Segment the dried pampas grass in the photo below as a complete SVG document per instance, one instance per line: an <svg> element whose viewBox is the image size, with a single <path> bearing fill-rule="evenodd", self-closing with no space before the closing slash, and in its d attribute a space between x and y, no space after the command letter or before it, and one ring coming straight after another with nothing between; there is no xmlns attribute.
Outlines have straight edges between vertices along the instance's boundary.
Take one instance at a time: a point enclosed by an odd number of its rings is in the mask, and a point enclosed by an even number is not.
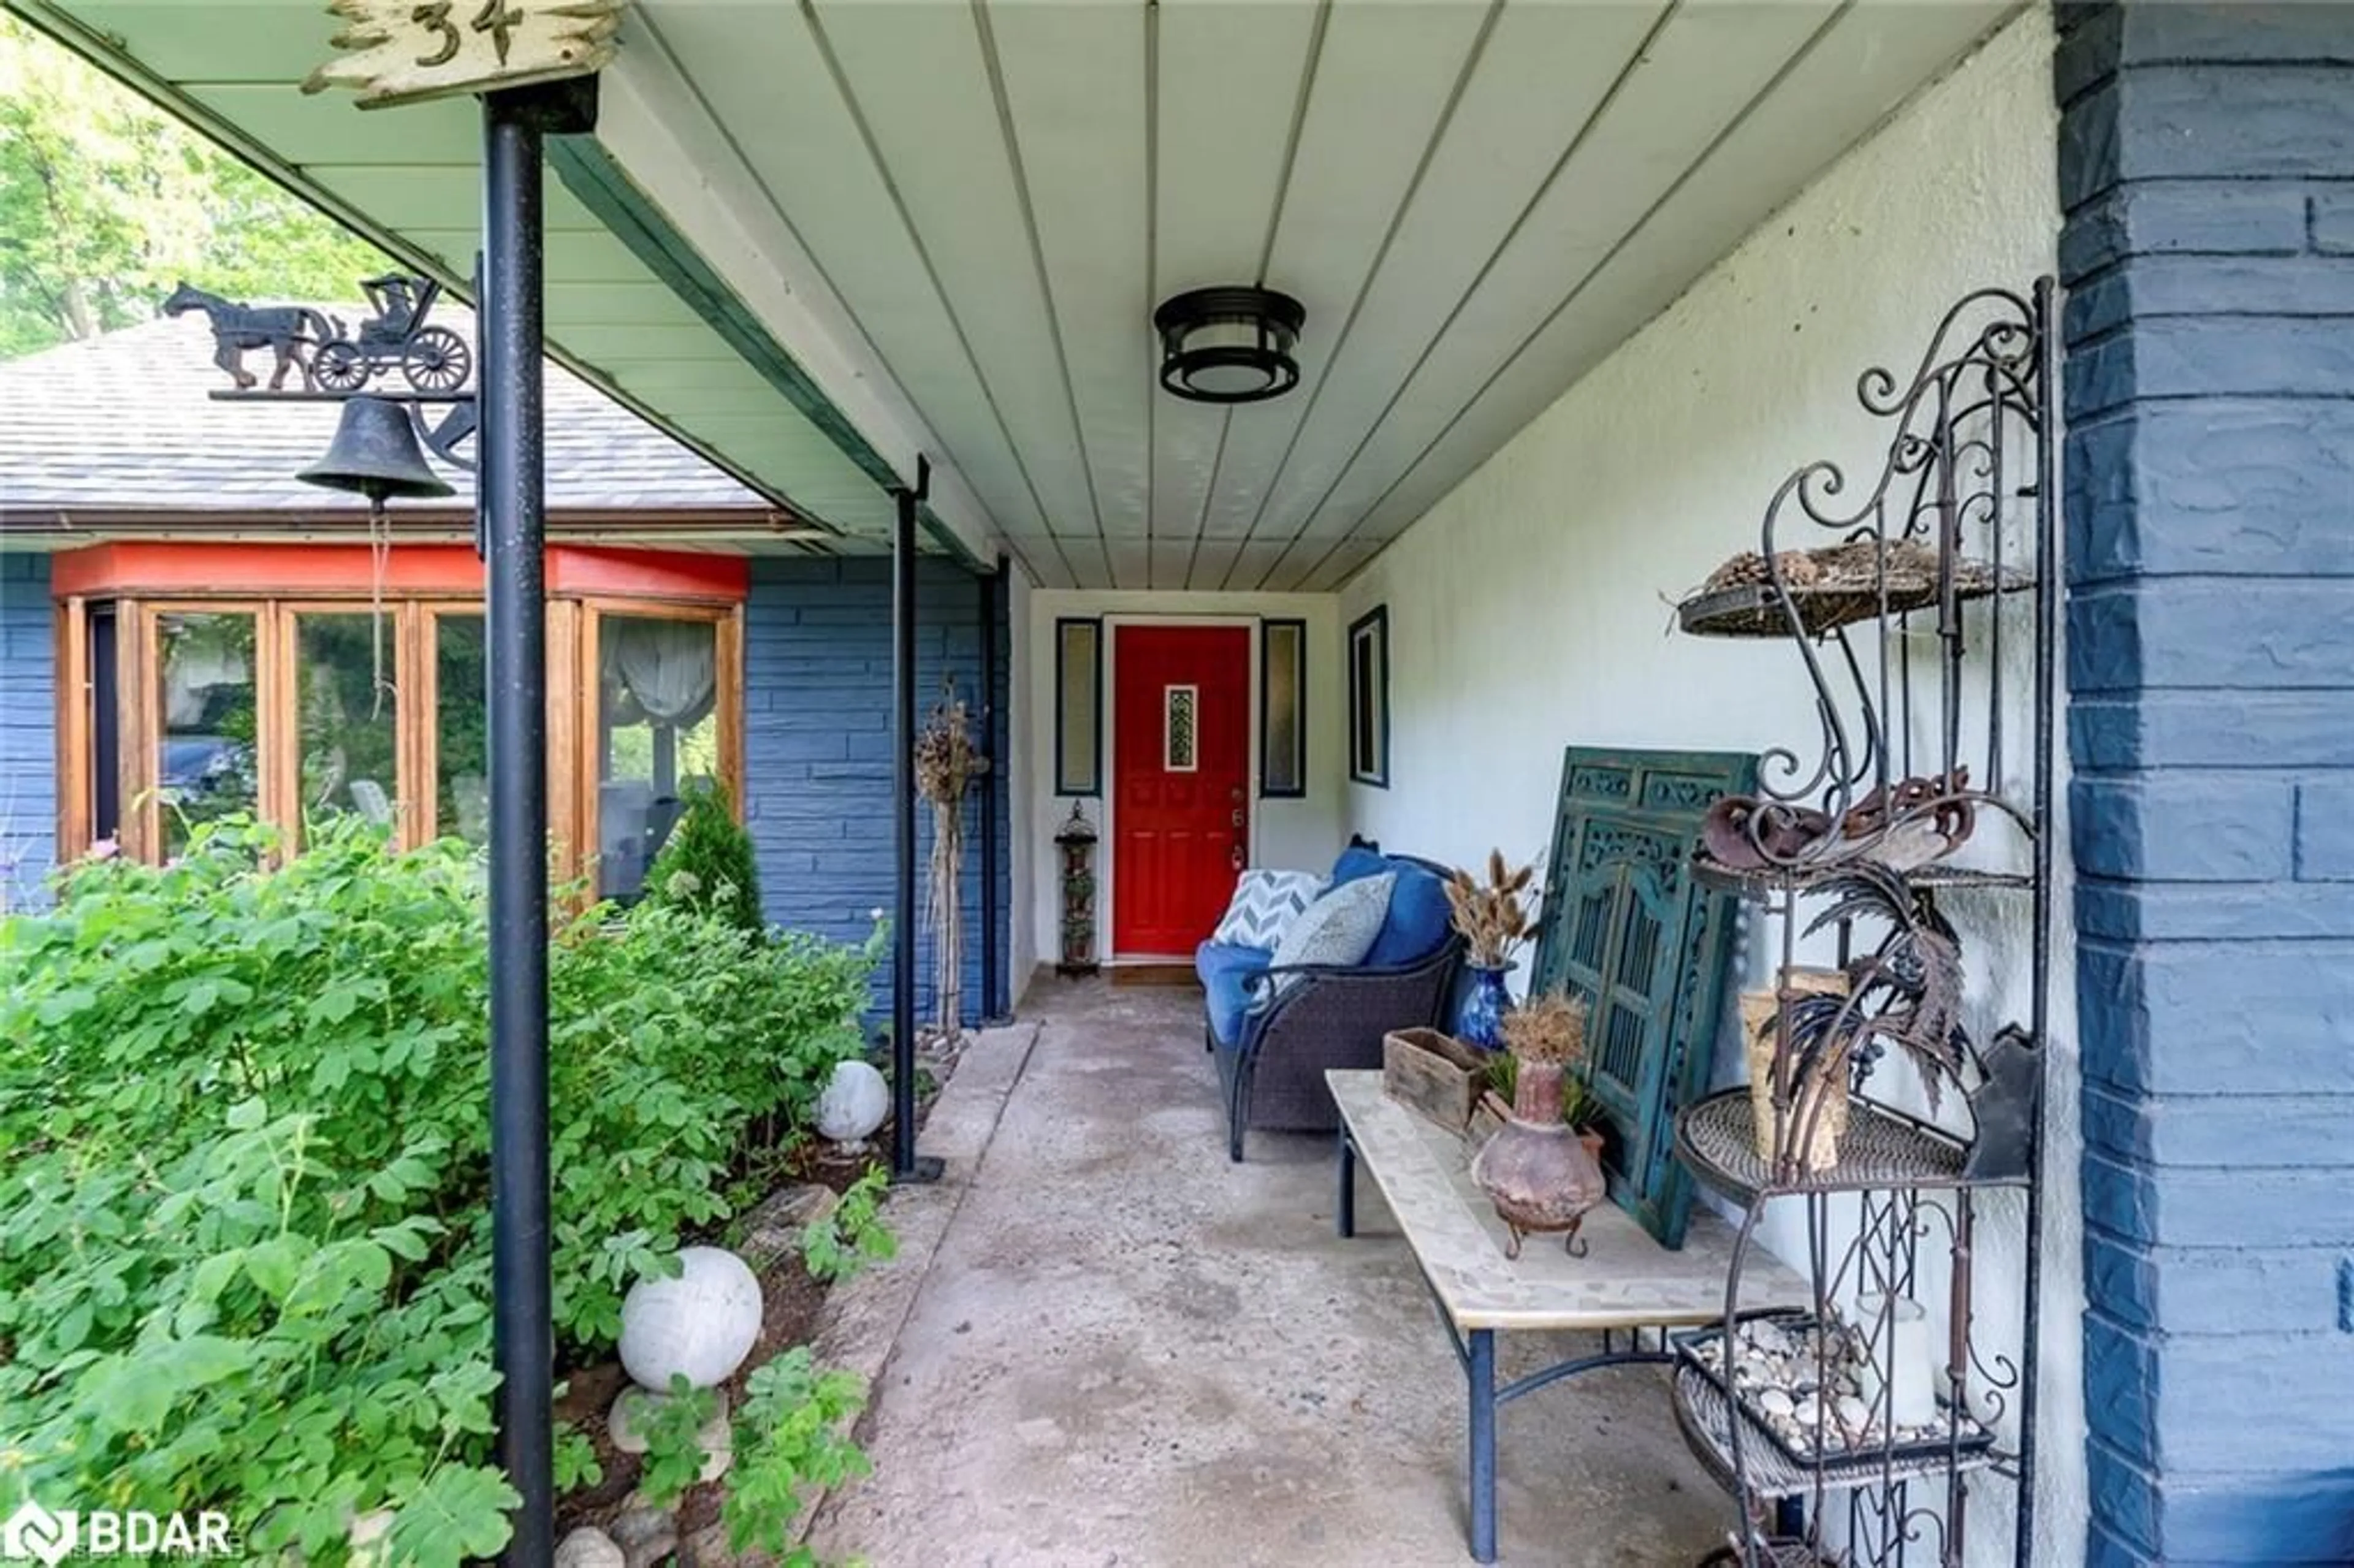
<svg viewBox="0 0 2354 1568"><path fill-rule="evenodd" d="M1500 849L1491 850L1485 885L1461 867L1455 870L1445 885L1455 929L1466 938L1471 964L1486 968L1503 968L1533 929L1529 892L1534 878L1533 863L1511 870Z"/></svg>

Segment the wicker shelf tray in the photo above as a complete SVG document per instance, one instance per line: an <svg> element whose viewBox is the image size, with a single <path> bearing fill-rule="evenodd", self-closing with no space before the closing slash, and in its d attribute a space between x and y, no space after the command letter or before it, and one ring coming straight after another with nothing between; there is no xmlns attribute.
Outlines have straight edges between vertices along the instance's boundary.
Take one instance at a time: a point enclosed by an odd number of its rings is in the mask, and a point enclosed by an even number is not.
<svg viewBox="0 0 2354 1568"><path fill-rule="evenodd" d="M1969 1455L1993 1446L1993 1434L1968 1416L1956 1417L1940 1396L1938 1408L1956 1430L1944 1429L1929 1437L1859 1446L1846 1452L1819 1455L1800 1451L1735 1393L1734 1397L1744 1422L1744 1446L1752 1440L1751 1434L1761 1435L1781 1464L1806 1471L1819 1466L1834 1467L1865 1462L1877 1466L1885 1461L1903 1467L1917 1464L1941 1468L1949 1450ZM1723 1393L1728 1386L1724 1376L1710 1368L1701 1355L1704 1346L1723 1340L1722 1328L1681 1333L1670 1337L1681 1367L1696 1372ZM1760 1314L1754 1319L1798 1334L1813 1330L1817 1320L1812 1312L1795 1310Z"/></svg>
<svg viewBox="0 0 2354 1568"><path fill-rule="evenodd" d="M1882 1451L1861 1457L1801 1465L1787 1457L1763 1425L1735 1408L1718 1380L1688 1361L1677 1363L1672 1400L1679 1426L1695 1456L1726 1490L1738 1490L1743 1477L1737 1477L1732 1459L1731 1425L1736 1417L1742 1424L1742 1467L1751 1496L1765 1499L1790 1498L1934 1478L1942 1480L1951 1467L1963 1471L1992 1467L2004 1457L1991 1444L1951 1457L1943 1450L1929 1457L1901 1458Z"/></svg>
<svg viewBox="0 0 2354 1568"><path fill-rule="evenodd" d="M1861 1099L1850 1099L1848 1129L1839 1139L1840 1162L1825 1171L1802 1173L1791 1180L1777 1180L1770 1163L1757 1153L1750 1093L1745 1086L1712 1096L1686 1108L1676 1121L1677 1151L1697 1178L1713 1189L1745 1202L1766 1192L1776 1193L1963 1186L1967 1150L1958 1139L1934 1131Z"/></svg>
<svg viewBox="0 0 2354 1568"><path fill-rule="evenodd" d="M1694 854L1693 874L1701 884L1755 900L1763 900L1772 894L1805 893L1824 881L1855 869L1852 861L1797 867L1737 868L1726 865L1702 852ZM1980 888L2032 890L2032 874L1935 863L1904 871L1905 881L1918 890Z"/></svg>
<svg viewBox="0 0 2354 1568"><path fill-rule="evenodd" d="M1806 635L1818 638L1846 626L1914 612L1937 603L1936 584L1923 574L1906 573L1893 577L1883 586L1868 580L1789 587L1789 599ZM1793 634L1791 620L1776 589L1766 583L1751 583L1704 590L1685 599L1676 607L1680 629L1691 635L1749 638L1787 637ZM2033 587L2032 577L2007 566L1999 583L1993 567L1982 561L1955 561L1956 599L1965 601Z"/></svg>

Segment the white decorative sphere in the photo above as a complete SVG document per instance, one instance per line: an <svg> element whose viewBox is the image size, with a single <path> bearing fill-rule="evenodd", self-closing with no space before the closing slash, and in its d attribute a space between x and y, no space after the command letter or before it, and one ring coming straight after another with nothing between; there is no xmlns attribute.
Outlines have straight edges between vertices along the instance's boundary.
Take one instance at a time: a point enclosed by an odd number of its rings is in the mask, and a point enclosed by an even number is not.
<svg viewBox="0 0 2354 1568"><path fill-rule="evenodd" d="M836 1142L855 1142L870 1137L883 1123L890 1108L889 1086L882 1072L864 1060L849 1059L838 1063L816 1108L817 1128L822 1136Z"/></svg>
<svg viewBox="0 0 2354 1568"><path fill-rule="evenodd" d="M553 1559L554 1568L623 1568L627 1558L620 1546L602 1531L592 1527L580 1527L568 1533L555 1549Z"/></svg>
<svg viewBox="0 0 2354 1568"><path fill-rule="evenodd" d="M642 1279L630 1289L623 1301L619 1355L631 1380L650 1390L668 1391L673 1375L684 1375L693 1387L711 1387L727 1379L747 1358L758 1336L764 1313L758 1279L742 1259L719 1247L694 1246L681 1250L681 1273L674 1277Z"/></svg>

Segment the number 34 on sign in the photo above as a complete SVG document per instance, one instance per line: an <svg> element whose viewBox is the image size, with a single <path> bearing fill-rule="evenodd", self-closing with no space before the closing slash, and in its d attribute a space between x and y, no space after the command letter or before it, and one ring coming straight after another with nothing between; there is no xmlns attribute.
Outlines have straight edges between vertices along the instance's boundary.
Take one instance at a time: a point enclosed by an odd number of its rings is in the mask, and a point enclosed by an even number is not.
<svg viewBox="0 0 2354 1568"><path fill-rule="evenodd" d="M302 87L307 93L339 86L355 90L359 107L374 108L591 74L611 59L624 0L333 0L327 9L346 24L332 41L339 55L313 72Z"/></svg>

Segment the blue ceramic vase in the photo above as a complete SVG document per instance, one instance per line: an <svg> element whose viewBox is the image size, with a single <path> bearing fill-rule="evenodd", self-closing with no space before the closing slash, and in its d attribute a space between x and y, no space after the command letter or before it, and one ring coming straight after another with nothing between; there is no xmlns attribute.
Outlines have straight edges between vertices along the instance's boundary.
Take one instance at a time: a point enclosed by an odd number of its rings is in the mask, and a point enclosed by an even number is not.
<svg viewBox="0 0 2354 1568"><path fill-rule="evenodd" d="M1505 980L1516 965L1493 966L1466 965L1469 982L1454 1031L1458 1040L1489 1050L1500 1049L1503 1043L1501 1029L1503 1017L1512 1005Z"/></svg>

